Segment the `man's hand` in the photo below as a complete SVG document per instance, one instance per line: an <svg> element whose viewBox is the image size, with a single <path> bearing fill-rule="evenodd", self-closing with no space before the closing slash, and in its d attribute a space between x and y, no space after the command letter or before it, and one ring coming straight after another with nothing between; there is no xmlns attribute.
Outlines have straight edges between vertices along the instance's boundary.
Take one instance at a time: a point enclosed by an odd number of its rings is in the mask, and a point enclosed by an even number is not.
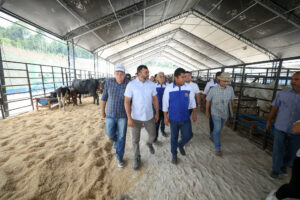
<svg viewBox="0 0 300 200"><path fill-rule="evenodd" d="M156 113L154 119L156 123L159 119L159 113Z"/></svg>
<svg viewBox="0 0 300 200"><path fill-rule="evenodd" d="M266 123L266 129L267 131L271 131L271 122L268 120Z"/></svg>
<svg viewBox="0 0 300 200"><path fill-rule="evenodd" d="M169 118L167 117L165 117L164 120L165 125L168 126L169 126Z"/></svg>
<svg viewBox="0 0 300 200"><path fill-rule="evenodd" d="M133 127L134 126L134 122L132 118L129 118L128 121L128 125L129 127Z"/></svg>
<svg viewBox="0 0 300 200"><path fill-rule="evenodd" d="M103 120L104 119L106 118L106 113L105 112L101 112L101 116Z"/></svg>
<svg viewBox="0 0 300 200"><path fill-rule="evenodd" d="M293 127L293 132L296 133L300 133L300 122L296 122Z"/></svg>
<svg viewBox="0 0 300 200"><path fill-rule="evenodd" d="M197 106L197 111L200 112L201 112L201 107L199 106Z"/></svg>
<svg viewBox="0 0 300 200"><path fill-rule="evenodd" d="M209 111L206 111L206 116L209 120L210 117L210 115Z"/></svg>
<svg viewBox="0 0 300 200"><path fill-rule="evenodd" d="M193 112L192 118L193 122L196 122L197 120L197 113L196 108Z"/></svg>

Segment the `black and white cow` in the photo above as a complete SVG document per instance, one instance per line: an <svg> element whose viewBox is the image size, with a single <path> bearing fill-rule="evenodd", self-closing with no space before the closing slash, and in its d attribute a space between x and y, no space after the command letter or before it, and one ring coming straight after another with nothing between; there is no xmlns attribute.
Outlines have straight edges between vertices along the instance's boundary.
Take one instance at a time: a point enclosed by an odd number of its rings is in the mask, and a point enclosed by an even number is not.
<svg viewBox="0 0 300 200"><path fill-rule="evenodd" d="M81 103L82 105L81 98L81 94L91 94L94 98L94 105L96 100L97 100L97 105L99 105L99 97L97 93L97 90L99 86L99 82L95 79L91 79L81 80L76 79L72 81L72 86L79 94L80 105Z"/></svg>
<svg viewBox="0 0 300 200"><path fill-rule="evenodd" d="M70 89L67 87L60 87L57 89L56 90L58 101L59 107L61 110L61 104L62 104L64 111L65 109L65 103L68 98L69 98L70 94Z"/></svg>

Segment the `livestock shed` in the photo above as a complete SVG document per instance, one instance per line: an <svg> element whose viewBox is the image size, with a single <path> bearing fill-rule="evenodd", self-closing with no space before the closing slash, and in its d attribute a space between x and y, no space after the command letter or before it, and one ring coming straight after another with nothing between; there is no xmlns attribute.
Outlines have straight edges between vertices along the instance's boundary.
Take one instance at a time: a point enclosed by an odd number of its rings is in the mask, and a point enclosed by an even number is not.
<svg viewBox="0 0 300 200"><path fill-rule="evenodd" d="M289 181L291 169L288 169L289 175L272 181L269 176L272 166L272 158L273 132L266 131L266 120L270 110L271 103L279 91L290 87L292 74L300 70L300 2L296 0L84 0L28 0L24 1L8 0L0 0L0 23L7 21L19 27L35 32L53 42L52 49L39 49L39 55L26 50L29 44L39 48L44 43L31 44L29 40L40 41L25 31L12 27L22 33L20 38L13 34L0 34L0 106L1 110L0 131L0 199L217 199L264 199L270 191ZM171 165L170 138L160 137L154 145L156 151L154 155L150 154L144 146L147 141L146 131L142 129L141 143L142 167L139 171L132 171L133 156L130 129L128 128L125 156L125 167L121 169L117 167L113 144L105 133L105 119L100 117L101 106L92 105L92 97L84 98L81 106L67 106L65 111L54 109L44 109L37 111L38 106L37 98L51 98L50 93L62 86L71 86L74 79L96 79L101 81L114 76L114 65L124 65L126 72L134 76L140 64L148 65L151 76L161 71L171 76L176 68L181 67L192 73L193 79L202 91L207 82L215 78L216 71L229 72L234 79L231 83L236 97L234 107L234 118L228 122L222 133L223 157L219 157L214 154L214 147L209 138L209 123L204 114L198 111L198 120L192 124L194 136L186 147L187 155L180 157L178 165ZM52 52L56 47L63 56L54 56L41 51ZM166 126L166 132L171 135L170 128ZM28 41L23 44L20 39Z"/></svg>

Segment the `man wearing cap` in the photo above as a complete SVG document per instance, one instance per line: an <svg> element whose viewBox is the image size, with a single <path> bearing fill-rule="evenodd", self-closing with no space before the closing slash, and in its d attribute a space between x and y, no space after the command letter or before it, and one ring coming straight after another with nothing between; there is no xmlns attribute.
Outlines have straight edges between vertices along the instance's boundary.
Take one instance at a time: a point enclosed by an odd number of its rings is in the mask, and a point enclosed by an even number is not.
<svg viewBox="0 0 300 200"><path fill-rule="evenodd" d="M224 72L219 76L217 77L220 81L218 85L217 85L212 88L211 89L206 98L206 117L209 118L211 117L213 121L214 126L213 128L212 135L215 147L217 157L222 155L221 149L220 136L223 127L228 117L229 116L233 117L233 111L232 109L234 101L233 101L235 97L234 92L232 87L227 85L232 81L232 79L229 73Z"/></svg>
<svg viewBox="0 0 300 200"><path fill-rule="evenodd" d="M203 95L204 105L206 105L206 97L208 94L210 90L210 89L219 84L219 79L217 77L221 75L222 72L220 71L221 72L217 72L215 76L215 79L214 79L207 83L203 92ZM213 129L213 121L211 117L211 115L209 119L210 135L210 139L213 141L212 133Z"/></svg>
<svg viewBox="0 0 300 200"><path fill-rule="evenodd" d="M101 100L101 112L102 118L106 118L105 130L109 138L114 142L114 146L116 150L116 156L118 163L119 168L124 166L123 158L125 147L127 127L127 117L124 105L124 95L126 87L130 80L125 79L125 67L121 65L115 66L114 78L107 79L105 84L104 89ZM106 104L107 106L107 110L105 113Z"/></svg>
<svg viewBox="0 0 300 200"><path fill-rule="evenodd" d="M139 146L140 136L141 132L141 128L144 127L148 133L148 140L146 144L151 154L156 153L152 145L156 135L155 128L155 122L157 122L159 115L158 102L156 89L154 83L149 80L149 71L146 65L140 65L137 69L137 78L129 83L126 88L124 96L125 96L125 106L126 112L128 119L128 126L132 127L132 140L134 155L134 160L133 169L136 170L139 168L141 162L141 158ZM156 113L154 117L152 104L154 105Z"/></svg>

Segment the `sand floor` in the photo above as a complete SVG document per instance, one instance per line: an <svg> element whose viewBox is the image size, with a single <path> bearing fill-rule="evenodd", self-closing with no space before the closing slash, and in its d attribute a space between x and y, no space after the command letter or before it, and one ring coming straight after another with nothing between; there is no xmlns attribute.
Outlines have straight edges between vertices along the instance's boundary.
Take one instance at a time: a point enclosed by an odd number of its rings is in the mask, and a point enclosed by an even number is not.
<svg viewBox="0 0 300 200"><path fill-rule="evenodd" d="M121 195L127 195L132 199L174 199L245 200L257 200L264 199L271 190L277 188L282 184L288 182L289 177L284 177L280 180L273 181L268 178L268 174L271 167L271 157L246 139L239 136L229 128L225 127L222 133L223 158L215 156L212 142L208 138L208 121L202 113L198 115L198 121L193 124L194 137L186 147L186 156L179 155L179 162L177 167L170 163L171 159L169 138L159 137L159 141L154 146L156 151L155 155L150 154L145 145L147 134L143 128L142 132L141 145L142 167L139 171L132 171L133 158L130 129L128 129L125 157L125 167L121 169L117 167L117 163L112 148L112 144L105 135L104 126L105 120L100 119L100 106L92 105L92 98L85 98L82 105L76 107L68 106L65 111L56 109L35 111L0 121L0 199L22 200L59 199L119 199ZM170 133L168 126L165 132Z"/></svg>

